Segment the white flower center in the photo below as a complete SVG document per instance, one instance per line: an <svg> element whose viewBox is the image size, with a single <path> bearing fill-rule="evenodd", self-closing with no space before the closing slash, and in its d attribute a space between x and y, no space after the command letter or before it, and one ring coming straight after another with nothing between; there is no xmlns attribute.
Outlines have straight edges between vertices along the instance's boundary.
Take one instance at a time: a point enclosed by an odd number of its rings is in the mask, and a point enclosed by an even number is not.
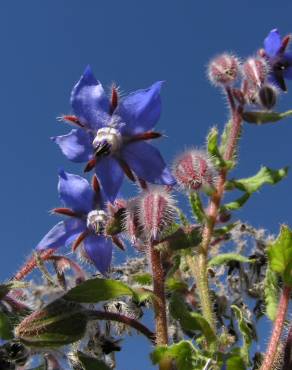
<svg viewBox="0 0 292 370"><path fill-rule="evenodd" d="M110 152L114 152L118 150L119 149L121 145L122 139L120 132L116 129L112 127L103 127L97 131L96 135L93 141L93 146L96 150L97 149L101 146L106 145L110 146L109 147Z"/></svg>
<svg viewBox="0 0 292 370"><path fill-rule="evenodd" d="M101 210L94 210L90 212L89 212L87 216L87 227L91 230L95 232L96 234L100 234L103 233L108 216L107 215L105 211Z"/></svg>

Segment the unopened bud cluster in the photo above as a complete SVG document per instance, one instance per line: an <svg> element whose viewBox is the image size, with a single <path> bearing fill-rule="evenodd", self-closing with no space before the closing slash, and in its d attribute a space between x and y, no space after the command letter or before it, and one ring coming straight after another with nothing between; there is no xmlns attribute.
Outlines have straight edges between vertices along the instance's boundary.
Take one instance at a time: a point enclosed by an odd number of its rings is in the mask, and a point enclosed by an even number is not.
<svg viewBox="0 0 292 370"><path fill-rule="evenodd" d="M270 83L268 79L270 68L267 61L264 56L249 57L241 66L238 58L230 54L225 53L211 60L208 69L208 74L210 81L216 85L226 88L228 87L234 97L241 105L248 104L259 106L265 109L271 109L276 104L278 92L277 87ZM240 75L242 78L242 84L241 89L231 88Z"/></svg>
<svg viewBox="0 0 292 370"><path fill-rule="evenodd" d="M208 154L204 151L192 149L187 151L178 157L174 163L173 168L173 173L178 183L183 190L190 191L195 191L206 190L213 187L216 182L216 172L212 163L211 159Z"/></svg>

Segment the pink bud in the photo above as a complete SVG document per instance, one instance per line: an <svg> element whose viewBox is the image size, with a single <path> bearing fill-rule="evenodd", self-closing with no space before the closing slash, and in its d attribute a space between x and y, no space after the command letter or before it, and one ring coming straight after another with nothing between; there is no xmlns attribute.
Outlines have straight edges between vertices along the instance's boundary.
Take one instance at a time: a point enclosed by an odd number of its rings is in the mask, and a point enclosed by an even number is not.
<svg viewBox="0 0 292 370"><path fill-rule="evenodd" d="M144 236L149 240L157 240L166 229L173 221L175 213L174 201L169 192L168 192L161 188L152 188L141 195L138 199L138 211L139 223L144 232Z"/></svg>
<svg viewBox="0 0 292 370"><path fill-rule="evenodd" d="M239 62L237 58L232 55L228 54L222 54L211 61L208 68L208 74L210 81L216 85L228 85L233 83L237 79L239 72Z"/></svg>
<svg viewBox="0 0 292 370"><path fill-rule="evenodd" d="M255 86L260 88L265 81L269 70L268 65L265 59L263 58L250 58L244 63L243 68L243 72L244 76L248 81L251 85Z"/></svg>
<svg viewBox="0 0 292 370"><path fill-rule="evenodd" d="M123 222L123 228L126 232L129 237L132 244L136 243L139 236L140 230L139 230L138 209L138 202L137 198L132 198L134 199L131 199L127 202L125 214Z"/></svg>
<svg viewBox="0 0 292 370"><path fill-rule="evenodd" d="M210 158L206 152L192 149L187 151L178 157L174 163L173 168L173 173L178 183L184 190L193 191L197 191L202 190L205 188L209 188L214 186L216 181L216 173Z"/></svg>

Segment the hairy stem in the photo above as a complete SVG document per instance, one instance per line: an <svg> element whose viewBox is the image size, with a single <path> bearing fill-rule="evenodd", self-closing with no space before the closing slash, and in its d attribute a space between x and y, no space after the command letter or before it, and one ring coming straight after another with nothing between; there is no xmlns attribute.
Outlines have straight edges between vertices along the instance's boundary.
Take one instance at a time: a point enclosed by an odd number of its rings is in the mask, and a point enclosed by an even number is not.
<svg viewBox="0 0 292 370"><path fill-rule="evenodd" d="M208 251L214 230L216 225L219 212L224 193L228 169L223 167L220 172L215 191L211 198L206 212L207 216L207 221L203 229L202 238L201 250L197 256L195 256L193 261L189 258L188 264L192 270L197 282L197 288L200 299L202 313L216 333L216 327L210 293L209 289L207 267ZM223 156L226 161L229 161L233 159L237 146L241 130L242 116L242 107L236 107L231 91L227 87L226 91L232 114L232 124L228 135L226 147Z"/></svg>
<svg viewBox="0 0 292 370"><path fill-rule="evenodd" d="M96 310L96 311L89 310L85 313L87 313L89 319L96 320L101 320L114 321L122 323L131 327L138 331L145 336L153 343L155 343L156 338L154 333L151 331L144 325L138 321L127 316L116 313Z"/></svg>
<svg viewBox="0 0 292 370"><path fill-rule="evenodd" d="M153 291L156 297L154 304L155 315L156 327L156 345L168 345L168 329L167 325L166 304L165 296L164 277L164 273L161 262L160 252L151 245L149 249L152 269L153 283Z"/></svg>
<svg viewBox="0 0 292 370"><path fill-rule="evenodd" d="M27 275L33 271L33 269L37 267L37 261L35 257L36 256L32 256L22 267L11 279L12 280L19 280L17 281L24 279ZM43 261L47 260L48 259L52 256L55 251L55 249L48 249L39 253L39 259Z"/></svg>
<svg viewBox="0 0 292 370"><path fill-rule="evenodd" d="M284 323L288 308L291 291L290 287L285 286L283 289L278 306L276 319L274 323L272 334L268 346L265 357L260 370L269 370L273 369L274 361L276 357L281 334L283 329Z"/></svg>

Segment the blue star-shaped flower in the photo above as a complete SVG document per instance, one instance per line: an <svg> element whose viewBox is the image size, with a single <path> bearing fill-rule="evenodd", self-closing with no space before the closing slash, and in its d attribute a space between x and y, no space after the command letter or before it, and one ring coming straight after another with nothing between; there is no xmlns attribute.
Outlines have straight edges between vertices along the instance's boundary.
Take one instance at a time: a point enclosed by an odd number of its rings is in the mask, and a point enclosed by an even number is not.
<svg viewBox="0 0 292 370"><path fill-rule="evenodd" d="M264 53L269 62L271 69L271 74L270 74L272 81L284 91L288 91L285 83L285 79L292 79L292 53L286 51L290 40L290 35L286 36L282 40L277 29L273 29L265 39L264 42Z"/></svg>
<svg viewBox="0 0 292 370"><path fill-rule="evenodd" d="M60 199L66 208L56 208L52 211L55 213L66 215L67 219L58 223L47 233L37 246L37 250L42 250L50 248L58 248L63 246L67 246L73 243L73 251L83 242L84 249L86 254L100 272L104 274L107 272L111 262L113 245L111 238L105 235L104 230L105 224L108 216L105 210L105 205L96 177L93 182L94 186L92 188L87 180L77 175L71 174L61 171L59 175L58 191Z"/></svg>
<svg viewBox="0 0 292 370"><path fill-rule="evenodd" d="M121 186L125 173L131 180L135 180L133 173L139 178L150 183L165 185L174 185L175 181L167 167L159 151L151 145L144 141L159 137L159 133L152 131L160 116L161 108L160 91L162 82L157 82L147 89L134 92L120 100L117 89L113 87L110 99L106 96L102 85L94 76L90 67L88 66L79 81L72 90L71 97L71 103L75 116L64 116L65 120L75 123L78 127L66 135L53 138L67 158L75 162L87 162L86 172L95 167L96 172L107 198L113 203Z"/></svg>

